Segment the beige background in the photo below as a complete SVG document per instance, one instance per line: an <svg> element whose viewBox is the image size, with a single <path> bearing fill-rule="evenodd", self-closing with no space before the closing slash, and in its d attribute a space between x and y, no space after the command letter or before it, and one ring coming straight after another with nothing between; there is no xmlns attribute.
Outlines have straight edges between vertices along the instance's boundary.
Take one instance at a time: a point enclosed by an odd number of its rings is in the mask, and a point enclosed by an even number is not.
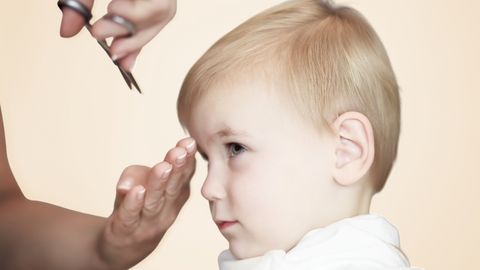
<svg viewBox="0 0 480 270"><path fill-rule="evenodd" d="M112 207L116 182L123 168L131 164L153 165L162 160L164 155L184 134L177 122L175 106L177 93L188 69L213 42L248 18L281 1L275 0L209 1L179 0L177 17L156 39L143 50L134 73L147 95L142 96L128 90L120 75L105 54L84 29L78 37L68 40L59 38L58 31L61 14L54 1L3 1L0 10L0 100L5 120L9 156L15 175L28 198L45 201L71 209L108 217ZM413 265L436 270L459 269L479 269L480 215L480 154L480 110L480 0L439 1L397 0L356 0L347 3L360 10L377 30L388 51L402 91L403 121L398 160L384 191L373 199L372 212L382 214L399 228L403 247ZM197 173L192 182L192 195L177 221L157 250L134 269L217 269L216 256L228 245L211 221L206 201L201 196L199 190L206 173L204 161L199 161ZM97 0L94 12L96 21L106 10L108 0Z"/></svg>

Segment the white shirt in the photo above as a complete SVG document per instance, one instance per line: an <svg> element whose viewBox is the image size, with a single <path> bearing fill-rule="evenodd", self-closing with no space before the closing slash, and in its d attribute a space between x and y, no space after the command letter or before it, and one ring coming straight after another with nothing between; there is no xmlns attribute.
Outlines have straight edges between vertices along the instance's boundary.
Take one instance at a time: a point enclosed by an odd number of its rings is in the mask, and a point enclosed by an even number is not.
<svg viewBox="0 0 480 270"><path fill-rule="evenodd" d="M267 252L264 256L241 260L236 259L229 250L223 251L218 258L220 270L301 270L305 269L326 270L391 270L420 269L418 268L411 268L408 260L399 249L400 245L398 230L381 215L368 214L345 219L320 229L316 229L306 234L293 249L287 252L280 250L274 250Z"/></svg>

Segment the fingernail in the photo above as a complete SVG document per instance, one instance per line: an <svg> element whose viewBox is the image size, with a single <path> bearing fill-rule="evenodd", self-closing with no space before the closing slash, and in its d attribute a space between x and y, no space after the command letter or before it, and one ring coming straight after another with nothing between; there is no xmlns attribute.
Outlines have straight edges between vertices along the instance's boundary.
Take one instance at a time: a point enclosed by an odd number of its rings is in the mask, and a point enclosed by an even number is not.
<svg viewBox="0 0 480 270"><path fill-rule="evenodd" d="M111 58L112 61L115 62L120 59L124 57L126 55L122 55L114 54Z"/></svg>
<svg viewBox="0 0 480 270"><path fill-rule="evenodd" d="M192 143L187 146L186 145L187 153L190 154L192 153L194 149L195 141L192 142Z"/></svg>
<svg viewBox="0 0 480 270"><path fill-rule="evenodd" d="M132 65L130 69L130 71L132 74L135 66L136 60L134 60L134 63L133 61Z"/></svg>
<svg viewBox="0 0 480 270"><path fill-rule="evenodd" d="M138 192L137 196L137 200L140 201L142 201L143 200L146 189L141 190L143 191Z"/></svg>
<svg viewBox="0 0 480 270"><path fill-rule="evenodd" d="M182 165L185 163L185 158L187 154L187 152L185 152L185 154L177 158L177 162L176 160L177 165L181 166Z"/></svg>
<svg viewBox="0 0 480 270"><path fill-rule="evenodd" d="M128 190L130 190L132 187L133 181L134 183L133 179L129 178L126 178L126 179L122 181L122 183L118 185L117 189Z"/></svg>
<svg viewBox="0 0 480 270"><path fill-rule="evenodd" d="M171 165L170 169L169 169L166 171L164 173L162 178L163 180L167 179L169 175L172 170L173 166L171 164L170 167Z"/></svg>
<svg viewBox="0 0 480 270"><path fill-rule="evenodd" d="M132 188L130 186L122 185L121 185L116 188L120 189L125 190L129 190Z"/></svg>

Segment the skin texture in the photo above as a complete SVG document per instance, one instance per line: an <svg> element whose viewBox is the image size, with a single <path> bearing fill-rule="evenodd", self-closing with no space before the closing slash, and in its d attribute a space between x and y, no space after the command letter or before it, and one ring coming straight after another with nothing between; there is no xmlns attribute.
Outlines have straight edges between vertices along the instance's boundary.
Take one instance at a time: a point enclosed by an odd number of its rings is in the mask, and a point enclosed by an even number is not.
<svg viewBox="0 0 480 270"><path fill-rule="evenodd" d="M183 139L168 152L164 160L152 168L141 166L131 166L124 170L118 182L116 199L113 212L109 218L97 217L64 209L50 204L28 200L22 193L10 168L7 157L3 123L0 112L0 214L2 218L0 224L0 269L128 269L150 254L155 248L175 219L189 196L189 182L194 172L196 146L192 138ZM113 0L108 7L108 13L118 15L130 21L136 26L137 32L131 37L123 37L127 32L123 27L107 20L100 20L93 24L92 35L98 39L114 37L111 47L111 57L118 59L124 69L131 70L140 51L174 16L176 11L176 0L151 0L133 1ZM84 27L83 18L74 11L67 8L63 10L60 32L61 37L73 37ZM94 0L78 0L91 10Z"/></svg>
<svg viewBox="0 0 480 270"><path fill-rule="evenodd" d="M189 196L189 182L194 172L196 145L192 138L183 139L166 154L165 160L151 168L143 166L130 166L123 171L117 186L117 195L111 217L103 218L80 213L45 203L29 200L23 196L8 164L3 124L0 111L0 214L1 218L0 231L0 269L128 269L149 255L155 248L175 219Z"/></svg>
<svg viewBox="0 0 480 270"><path fill-rule="evenodd" d="M98 20L92 26L92 34L95 39L103 39L111 37L116 37L111 44L111 57L119 60L121 66L126 70L132 70L136 59L142 48L158 34L173 18L176 12L176 0L138 0L134 1L114 0L109 3L107 11L110 14L121 16L134 24L137 32L132 37L121 37L129 33L126 28L108 20ZM84 22L83 18L73 10L67 8L63 11L63 15L59 34L63 37L73 37L83 28ZM94 3L94 0L77 0L86 6L91 9Z"/></svg>
<svg viewBox="0 0 480 270"><path fill-rule="evenodd" d="M232 254L239 259L261 256L270 250L289 250L310 230L323 227L345 218L368 213L372 193L364 176L373 162L373 134L363 122L369 120L354 112L343 114L333 125L338 134L320 136L288 107L281 103L273 91L266 91L266 86L260 83L252 83L228 89L218 89L198 102L187 122L188 131L197 142L199 151L208 162L208 174L202 189L202 194L209 202L213 219L229 243Z"/></svg>

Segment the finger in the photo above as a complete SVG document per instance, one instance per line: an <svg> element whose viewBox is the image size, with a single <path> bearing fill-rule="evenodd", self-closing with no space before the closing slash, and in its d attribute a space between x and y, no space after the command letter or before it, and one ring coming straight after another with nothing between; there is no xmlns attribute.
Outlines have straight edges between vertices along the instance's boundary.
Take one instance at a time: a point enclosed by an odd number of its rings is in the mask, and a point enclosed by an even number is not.
<svg viewBox="0 0 480 270"><path fill-rule="evenodd" d="M187 151L187 158L185 166L184 164L184 168L182 171L182 178L184 182L185 183L190 181L191 175L192 177L195 169L195 156L197 149L195 140L192 138L186 138L179 141L176 146L179 147L184 147Z"/></svg>
<svg viewBox="0 0 480 270"><path fill-rule="evenodd" d="M187 151L187 159L183 169L182 170L182 175L181 177L183 181L182 183L184 184L189 182L195 170L195 156L197 149L195 140L192 138L186 138L181 140L177 143L177 147L185 147Z"/></svg>
<svg viewBox="0 0 480 270"><path fill-rule="evenodd" d="M189 182L186 182L179 190L174 196L168 195L165 191L165 200L164 211L162 211L162 214L161 219L163 219L167 220L172 216L176 218L176 217L185 203L188 199L190 195L190 187ZM173 221L175 220L174 218Z"/></svg>
<svg viewBox="0 0 480 270"><path fill-rule="evenodd" d="M168 162L164 161L154 166L151 171L147 183L147 191L145 196L145 200L142 212L143 217L147 219L151 219L157 216L161 210L164 204L164 198L163 194L166 186L166 182L173 167Z"/></svg>
<svg viewBox="0 0 480 270"><path fill-rule="evenodd" d="M167 229L172 225L181 209L190 195L189 181L193 174L195 166L195 154L196 148L194 140L191 137L180 141L175 148L171 149L167 154L165 160L171 164L173 168L165 183L163 184L162 189L164 189L161 199L162 208L160 210L157 215L151 217L158 217L159 222L158 225L160 229ZM191 167L187 169L188 173L185 173L184 168ZM169 189L170 194L166 192Z"/></svg>
<svg viewBox="0 0 480 270"><path fill-rule="evenodd" d="M167 155L165 160L173 164L173 169L168 181L166 189L166 195L167 199L174 199L179 193L181 189L184 185L188 184L190 180L193 175L195 167L195 160L196 144L193 138L189 138L179 141L175 149L182 149L184 154L180 156L172 155L167 154Z"/></svg>
<svg viewBox="0 0 480 270"><path fill-rule="evenodd" d="M176 0L161 0L139 1L133 1L113 0L108 6L108 13L117 15L135 24L138 30L153 25L161 23L167 24L174 16L176 12Z"/></svg>
<svg viewBox="0 0 480 270"><path fill-rule="evenodd" d="M187 157L190 157L195 155L197 149L195 140L192 138L186 138L179 141L176 146L179 147L184 147L187 151Z"/></svg>
<svg viewBox="0 0 480 270"><path fill-rule="evenodd" d="M63 37L70 37L74 36L81 30L85 23L84 18L77 12L70 8L65 8L62 10L63 14L60 30L60 35ZM82 4L86 6L90 11L93 5L93 0L79 0Z"/></svg>
<svg viewBox="0 0 480 270"><path fill-rule="evenodd" d="M127 28L112 21L108 19L100 19L93 24L92 27L91 33L94 38L98 40L103 40L110 37L125 36L129 34L129 32Z"/></svg>
<svg viewBox="0 0 480 270"><path fill-rule="evenodd" d="M111 56L117 55L120 58L125 55L132 53L139 50L155 37L166 25L174 17L176 10L176 0L161 0L139 1L128 1L114 0L109 4L108 13L117 15L122 17L134 24L137 30L137 32L132 36L128 38L121 38L115 39L111 46ZM110 35L108 32L103 35Z"/></svg>
<svg viewBox="0 0 480 270"><path fill-rule="evenodd" d="M140 215L142 208L146 189L140 185L132 188L127 194L124 201L119 208L117 214L114 219L112 225L112 231L114 235L119 236L123 235L127 235L134 231L137 226L140 222Z"/></svg>
<svg viewBox="0 0 480 270"><path fill-rule="evenodd" d="M162 28L149 28L139 31L134 35L130 37L120 37L115 39L112 43L110 47L110 52L111 56L115 55L120 56L117 58L121 58L126 55L142 49L148 42L152 40L161 29Z"/></svg>
<svg viewBox="0 0 480 270"><path fill-rule="evenodd" d="M65 8L64 7L62 20L60 28L60 35L61 37L68 38L76 35L81 30L85 23L85 19L79 14L75 11L69 8Z"/></svg>
<svg viewBox="0 0 480 270"><path fill-rule="evenodd" d="M128 54L120 59L120 66L126 70L128 70L132 73L135 65L136 59L139 54L141 50L137 50L132 53Z"/></svg>
<svg viewBox="0 0 480 270"><path fill-rule="evenodd" d="M114 211L118 209L124 200L125 196L132 187L139 185L145 186L147 177L148 177L150 170L151 169L145 166L133 165L128 167L123 171L117 184L117 192L114 207Z"/></svg>

